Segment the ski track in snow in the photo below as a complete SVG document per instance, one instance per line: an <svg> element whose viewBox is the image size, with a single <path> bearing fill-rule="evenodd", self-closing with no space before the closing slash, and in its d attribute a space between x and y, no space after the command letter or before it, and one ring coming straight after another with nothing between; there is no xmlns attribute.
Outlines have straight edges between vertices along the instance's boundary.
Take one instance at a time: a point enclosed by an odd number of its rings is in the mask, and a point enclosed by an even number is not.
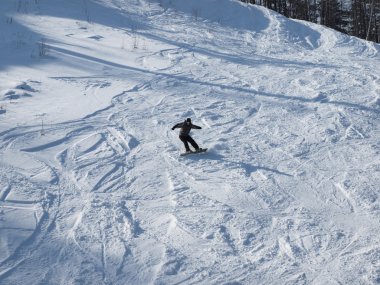
<svg viewBox="0 0 380 285"><path fill-rule="evenodd" d="M6 99L15 94L7 104L0 130L0 284L22 284L29 279L34 284L376 284L380 281L379 196L379 95L380 85L378 47L305 22L291 21L261 7L223 0L225 6L242 15L241 20L234 22L223 9L214 14L208 7L212 1L189 3L185 1L104 1L84 1L79 9L71 3L58 1L64 13L61 20L52 17L58 12L51 4L37 1L20 1L17 28L21 34L42 34L47 38L48 54L37 71L25 70L31 76L20 83L14 71L2 76L8 83L0 84L0 90ZM203 128L192 132L200 146L210 148L206 153L184 157L178 156L182 145L171 126L187 117ZM3 45L29 46L14 37ZM62 71L56 71L54 61L64 66ZM40 98L42 106L32 104L34 98ZM48 26L59 25L53 34ZM33 31L26 28L34 21ZM62 97L69 96L70 106Z"/></svg>

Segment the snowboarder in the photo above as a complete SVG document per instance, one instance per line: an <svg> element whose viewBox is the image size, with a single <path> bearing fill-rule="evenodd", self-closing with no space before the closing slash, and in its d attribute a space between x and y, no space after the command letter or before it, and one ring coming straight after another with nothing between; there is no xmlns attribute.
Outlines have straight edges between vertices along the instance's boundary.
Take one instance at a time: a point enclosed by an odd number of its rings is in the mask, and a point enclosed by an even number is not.
<svg viewBox="0 0 380 285"><path fill-rule="evenodd" d="M187 118L184 122L176 124L176 125L172 127L172 131L176 128L181 128L179 136L180 139L184 144L186 151L186 153L190 153L192 152L189 147L189 142L194 148L196 152L198 152L202 150L194 140L189 134L192 128L193 129L202 129L201 127L193 124L192 123L190 118Z"/></svg>

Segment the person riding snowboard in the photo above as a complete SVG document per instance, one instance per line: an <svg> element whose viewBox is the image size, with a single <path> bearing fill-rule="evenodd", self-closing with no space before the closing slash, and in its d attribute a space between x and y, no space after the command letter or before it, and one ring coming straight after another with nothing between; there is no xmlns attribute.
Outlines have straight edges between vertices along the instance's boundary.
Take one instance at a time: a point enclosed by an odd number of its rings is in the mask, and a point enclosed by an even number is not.
<svg viewBox="0 0 380 285"><path fill-rule="evenodd" d="M176 124L176 125L172 127L172 131L173 130L177 128L181 128L179 135L180 140L183 142L186 149L186 153L192 152L191 151L189 147L189 141L196 151L198 151L202 150L194 140L189 134L192 128L193 129L202 129L201 127L193 124L192 123L190 118L187 118L184 122Z"/></svg>

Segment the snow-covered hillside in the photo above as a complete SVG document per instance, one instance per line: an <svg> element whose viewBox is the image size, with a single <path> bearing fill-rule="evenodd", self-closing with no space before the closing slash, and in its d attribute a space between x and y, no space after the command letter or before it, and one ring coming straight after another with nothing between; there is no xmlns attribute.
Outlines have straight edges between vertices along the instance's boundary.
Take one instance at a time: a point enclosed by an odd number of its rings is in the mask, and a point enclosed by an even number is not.
<svg viewBox="0 0 380 285"><path fill-rule="evenodd" d="M237 0L2 0L0 6L0 284L324 284L380 284L380 46L309 23L290 20L260 6L247 6ZM189 117L203 129L191 131L199 145L210 149L206 153L180 157L184 147L171 127Z"/></svg>

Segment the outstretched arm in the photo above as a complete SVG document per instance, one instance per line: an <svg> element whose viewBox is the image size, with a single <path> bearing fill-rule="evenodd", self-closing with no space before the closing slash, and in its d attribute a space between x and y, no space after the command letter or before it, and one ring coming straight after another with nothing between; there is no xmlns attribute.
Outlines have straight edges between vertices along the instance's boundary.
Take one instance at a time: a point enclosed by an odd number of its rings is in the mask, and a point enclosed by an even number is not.
<svg viewBox="0 0 380 285"><path fill-rule="evenodd" d="M176 128L182 127L182 123L179 123L175 125L172 127L172 131L173 130Z"/></svg>
<svg viewBox="0 0 380 285"><path fill-rule="evenodd" d="M191 128L196 129L203 129L201 127L193 124L192 123Z"/></svg>

